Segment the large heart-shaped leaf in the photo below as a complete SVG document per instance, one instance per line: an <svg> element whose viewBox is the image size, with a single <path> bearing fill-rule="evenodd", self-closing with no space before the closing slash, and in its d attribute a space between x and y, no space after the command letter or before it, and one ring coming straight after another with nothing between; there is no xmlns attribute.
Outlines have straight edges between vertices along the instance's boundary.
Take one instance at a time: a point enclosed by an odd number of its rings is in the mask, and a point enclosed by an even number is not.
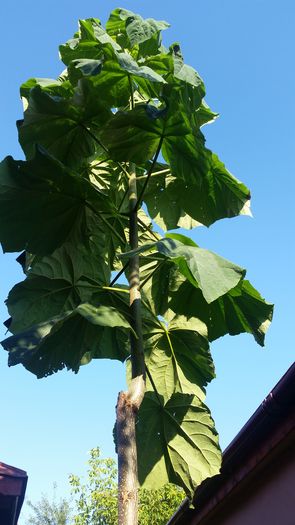
<svg viewBox="0 0 295 525"><path fill-rule="evenodd" d="M106 25L106 29L109 35L116 39L118 42L125 43L125 47L129 47L128 44L132 47L139 44L143 44L144 42L149 41L162 30L166 29L171 25L164 21L158 21L151 18L144 19L139 15L135 14L128 10L120 8L117 8L111 12L109 19ZM157 49L152 48L155 52Z"/></svg>
<svg viewBox="0 0 295 525"><path fill-rule="evenodd" d="M214 368L207 339L207 328L199 319L194 319L189 321L183 317L176 317L167 325L160 322L152 331L149 327L145 337L145 358L147 366L157 390L163 397L166 402L174 392L187 393L197 395L200 399L204 399L205 395L204 387L215 377Z"/></svg>
<svg viewBox="0 0 295 525"><path fill-rule="evenodd" d="M273 305L265 301L249 281L243 280L234 288L221 297L209 304L204 299L201 292L192 286L189 282L185 282L180 278L177 286L175 279L174 286L175 291L171 293L171 299L168 306L176 313L190 317L195 316L202 320L208 326L208 337L210 341L214 340L226 334L235 335L242 333L251 333L259 345L263 346L266 333L271 323L273 312Z"/></svg>
<svg viewBox="0 0 295 525"><path fill-rule="evenodd" d="M14 286L10 292L7 301L7 307L12 319L9 329L13 333L25 330L31 326L47 320L73 309L82 302L89 301L92 295L104 285L109 284L110 272L106 262L104 248L97 243L93 244L91 238L86 245L76 245L72 243L67 243L50 255L43 257L31 257L29 268L26 272L28 276L26 280ZM104 239L101 233L102 243Z"/></svg>
<svg viewBox="0 0 295 525"><path fill-rule="evenodd" d="M221 453L218 443L218 438L208 408L194 395L176 393L165 403L154 392L148 392L146 395L139 411L136 428L137 436L139 479L141 485L148 488L157 488L168 482L175 483L183 487L187 494L192 496L196 487L206 478L218 474L221 464Z"/></svg>
<svg viewBox="0 0 295 525"><path fill-rule="evenodd" d="M131 328L128 322L115 308L103 306L94 307L88 304L81 304L72 311L34 326L25 331L12 336L1 342L2 346L9 352L9 365L12 366L20 363L39 378L49 375L65 367L77 372L81 364L87 363L93 358L102 358L117 359L123 361L128 357L128 332Z"/></svg>
<svg viewBox="0 0 295 525"><path fill-rule="evenodd" d="M141 269L143 288L153 314L170 318L176 314L184 316L188 319L197 318L207 326L209 342L227 334L236 335L242 333L251 333L259 345L264 345L265 335L271 323L273 312L273 305L265 301L249 281L243 279L232 289L211 303L207 303L201 290L197 288L181 274L177 266L170 261L165 259L160 261L155 260L146 262L143 258Z"/></svg>
<svg viewBox="0 0 295 525"><path fill-rule="evenodd" d="M144 163L152 158L160 146L165 159L169 164L172 177L166 183L166 179L160 183L163 192L159 198L159 186L154 185L156 197L149 209L153 208L153 217L163 211L157 208L159 199L161 204L165 198L173 203L172 214L166 209L162 219L166 228L177 228L183 210L188 215L196 221L207 226L221 218L235 216L241 214L250 214L249 205L250 194L247 188L230 174L218 157L205 147L201 132L197 134L193 133L191 124L186 113L181 106L175 111L166 108L158 109L149 105L144 105L127 112L117 112L108 122L102 132L101 139L115 159L122 161L130 161L138 163ZM147 188L149 203L153 197L153 193ZM178 203L176 215L174 203ZM141 148L144 142L146 148Z"/></svg>
<svg viewBox="0 0 295 525"><path fill-rule="evenodd" d="M150 177L147 187L144 193L144 201L147 207L150 217L164 230L171 230L179 227L187 229L191 229L202 224L192 218L192 216L186 213L187 201L181 202L176 194L174 184L176 180L171 174L169 166L164 164L157 164L157 170L154 176ZM140 178L138 186L141 187L144 182L144 178Z"/></svg>
<svg viewBox="0 0 295 525"><path fill-rule="evenodd" d="M67 98L68 99L74 95L74 89L68 80L64 80L45 78L30 78L20 86L20 94L23 99L27 99L24 101L24 109L27 109L29 100L31 93L32 89L38 86L44 92L45 92L53 97Z"/></svg>
<svg viewBox="0 0 295 525"><path fill-rule="evenodd" d="M193 286L200 288L205 299L209 304L236 286L245 274L245 270L238 266L208 250L200 248L189 239L182 235L170 234L164 239L152 244L148 244L137 249L132 252L125 253L123 257L128 257L135 253L141 253L154 247L157 249L157 253L162 255L177 265L180 271Z"/></svg>
<svg viewBox="0 0 295 525"><path fill-rule="evenodd" d="M37 277L33 278L29 278L14 286L10 292L7 301L7 307L12 319L9 328L12 333L16 333L27 329L31 326L61 314L62 313L74 309L81 301L78 289L74 286L72 282L64 279L49 279L45 277Z"/></svg>
<svg viewBox="0 0 295 525"><path fill-rule="evenodd" d="M92 18L79 21L79 31L74 37L59 47L60 56L63 62L68 66L73 60L86 58L91 59L96 59L101 58L101 45L107 43L113 46L114 50L122 50L120 45L105 31L98 19Z"/></svg>
<svg viewBox="0 0 295 525"><path fill-rule="evenodd" d="M104 101L112 107L119 107L128 105L129 98L134 91L136 86L133 86L133 82L138 83L147 94L155 92L150 88L150 84L157 83L165 83L165 80L157 73L147 66L138 65L136 61L127 53L122 52L118 53L109 43L101 46L99 57L97 59L89 58L85 52L84 56L71 62L68 69L70 78L73 83L77 83L80 78L84 78L90 84L97 98Z"/></svg>
<svg viewBox="0 0 295 525"><path fill-rule="evenodd" d="M65 98L50 93L38 85L30 91L28 107L24 115L24 120L19 127L19 140L28 160L35 155L35 145L39 144L66 165L76 169L100 150L98 142L95 138L97 131L111 116L111 111L93 94L93 90L85 82L80 84L73 97Z"/></svg>
<svg viewBox="0 0 295 525"><path fill-rule="evenodd" d="M86 211L90 206L98 216L101 211L111 211L110 205L99 191L93 187L91 183L70 171L63 165L38 148L34 159L27 162L14 160L9 156L0 164L0 238L4 251L19 251L26 249L31 253L43 255L51 253L76 232L78 238L84 237L81 230L85 231ZM107 225L107 220L103 219Z"/></svg>
<svg viewBox="0 0 295 525"><path fill-rule="evenodd" d="M159 252L176 263L183 275L195 286L200 288L207 303L210 303L236 286L245 275L245 270L238 266L210 251L194 246L185 244L179 240L178 236L175 233L168 238L158 242L157 247Z"/></svg>

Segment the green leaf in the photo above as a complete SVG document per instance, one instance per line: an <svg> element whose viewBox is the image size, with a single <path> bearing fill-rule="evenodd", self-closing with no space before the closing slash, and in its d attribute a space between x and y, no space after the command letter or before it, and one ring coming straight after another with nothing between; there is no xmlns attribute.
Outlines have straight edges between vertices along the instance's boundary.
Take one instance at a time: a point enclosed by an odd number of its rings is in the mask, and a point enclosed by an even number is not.
<svg viewBox="0 0 295 525"><path fill-rule="evenodd" d="M239 215L251 215L250 208L250 194L247 187L230 174L218 157L209 150L202 147L198 152L197 148L193 155L194 139L188 137L187 143L177 145L176 141L171 141L163 154L170 163L171 172L174 177L169 186L170 199L178 199L179 205L187 215L205 226L209 226L219 219L233 217Z"/></svg>
<svg viewBox="0 0 295 525"><path fill-rule="evenodd" d="M176 317L166 326L161 322L159 327L147 331L145 338L145 358L148 369L152 377L157 390L166 402L175 392L192 394L196 395L203 400L205 396L205 387L215 376L213 363L209 350L209 346L206 338L207 330L206 326L200 321L196 319L188 321L185 317ZM148 390L153 390L148 381Z"/></svg>
<svg viewBox="0 0 295 525"><path fill-rule="evenodd" d="M199 248L199 246L190 238L182 234L174 233L168 233L170 234L166 234L166 238L175 240L180 243L187 246L191 246L195 248Z"/></svg>
<svg viewBox="0 0 295 525"><path fill-rule="evenodd" d="M110 278L110 271L104 258L104 247L100 246L99 242L94 242L91 238L83 245L77 245L68 242L49 256L41 257L33 257L26 272L28 276L26 280L13 287L9 294L7 301L7 307L12 319L9 329L13 333L25 330L31 326L60 315L69 310L73 309L82 302L90 300L92 295L104 285L108 285ZM103 233L100 241L104 242Z"/></svg>
<svg viewBox="0 0 295 525"><path fill-rule="evenodd" d="M131 328L129 324L117 310L111 307L101 306L95 307L88 304L81 304L72 311L64 315L36 325L25 331L12 336L1 342L2 346L9 352L9 367L20 363L39 378L52 374L65 367L78 373L80 365L88 363L92 358L102 358L117 359L123 361L128 357L128 332Z"/></svg>
<svg viewBox="0 0 295 525"><path fill-rule="evenodd" d="M109 205L98 191L86 180L71 172L60 163L39 149L37 148L35 158L27 162L14 160L8 156L0 165L0 238L4 251L20 251L25 249L34 254L44 255L51 253L75 233L79 236L83 236L81 229L85 229L85 215L87 206L91 206L99 212L106 209Z"/></svg>
<svg viewBox="0 0 295 525"><path fill-rule="evenodd" d="M140 268L141 282L142 289L147 297L149 302L149 305L154 314L164 316L169 308L168 305L170 297L169 293L173 280L174 274L178 274L177 268L175 264L169 260L153 261L147 260L144 258L140 260L141 264Z"/></svg>
<svg viewBox="0 0 295 525"><path fill-rule="evenodd" d="M126 20L126 32L128 36L131 46L142 43L149 40L157 33L170 27L170 24L164 21L157 21L151 18L146 19L142 19L139 15L129 16Z"/></svg>
<svg viewBox="0 0 295 525"><path fill-rule="evenodd" d="M170 260L177 265L180 271L193 286L200 288L207 303L210 303L236 286L245 275L245 270L238 266L210 251L198 247L188 239L181 235L174 234L153 244L148 244L130 252L125 253L123 257L129 257L136 253L140 253L144 251L149 250L154 246L161 255Z"/></svg>
<svg viewBox="0 0 295 525"><path fill-rule="evenodd" d="M102 134L102 139L104 143L108 148L114 159L125 161L144 162L152 158L161 140L162 142L165 136L170 134L176 137L180 137L188 132L186 127L180 116L176 115L170 119L169 124L160 117L166 113L165 109L161 111L149 104L145 104L127 112L117 112L110 121L106 125ZM141 148L144 142L146 148Z"/></svg>
<svg viewBox="0 0 295 525"><path fill-rule="evenodd" d="M144 19L139 15L137 15L125 9L117 8L111 12L109 19L106 25L107 32L119 42L126 45L122 47L129 47L128 44L132 47L138 44L151 40L153 36L158 34L162 30L166 29L171 25L164 21L157 21L153 19Z"/></svg>
<svg viewBox="0 0 295 525"><path fill-rule="evenodd" d="M20 95L28 100L31 94L31 90L37 86L44 92L45 92L53 97L58 97L69 98L74 95L74 91L69 81L43 78L31 78L21 85L20 90Z"/></svg>
<svg viewBox="0 0 295 525"><path fill-rule="evenodd" d="M179 268L182 274L195 286L200 288L207 303L210 303L236 286L245 275L245 270L238 266L208 250L182 243L180 241L168 238L158 242L157 245L158 251L166 257L171 259Z"/></svg>
<svg viewBox="0 0 295 525"><path fill-rule="evenodd" d="M27 329L31 326L48 320L67 311L74 309L81 301L78 291L70 281L63 279L49 279L45 277L37 277L33 278L29 278L14 286L10 292L7 301L7 307L12 319L9 329L13 334Z"/></svg>
<svg viewBox="0 0 295 525"><path fill-rule="evenodd" d="M76 60L73 60L69 66L69 76L72 82L76 83L80 78L85 77L92 86L100 100L103 100L112 107L119 107L127 105L131 94L131 89L134 91L131 78L135 83L139 83L143 90L148 93L153 92L150 87L150 83L160 83L164 84L165 80L157 73L147 66L139 66L135 60L127 53L122 52L118 53L110 44L101 45L101 52L99 58L95 59L86 55Z"/></svg>
<svg viewBox="0 0 295 525"><path fill-rule="evenodd" d="M78 34L59 47L60 56L62 61L68 66L73 60L86 58L89 59L96 59L101 58L101 45L105 44L109 44L116 50L121 50L121 46L105 31L98 19L92 18L79 21L79 30Z"/></svg>
<svg viewBox="0 0 295 525"><path fill-rule="evenodd" d="M144 201L147 207L150 216L164 231L174 229L179 227L187 229L191 229L201 225L201 223L192 219L192 217L185 212L186 202L180 204L179 199L174 189L175 178L171 176L169 166L165 164L156 164L157 170L155 173L168 170L166 173L160 173L157 175L151 177L144 194ZM140 180L138 184L139 188L142 186L142 181Z"/></svg>
<svg viewBox="0 0 295 525"><path fill-rule="evenodd" d="M111 111L100 102L86 83L81 83L74 96L70 98L65 98L49 93L38 85L30 91L28 108L25 112L23 124L19 127L19 140L28 160L34 156L35 144L40 144L53 155L69 167L76 169L100 150L95 137L99 128L111 115Z"/></svg>
<svg viewBox="0 0 295 525"><path fill-rule="evenodd" d="M110 277L110 272L105 255L105 240L102 230L96 222L97 232L89 228L89 238L86 238L84 244L78 244L74 241L65 243L58 249L50 255L43 257L34 257L30 264L30 268L27 274L29 275L45 277L51 279L64 279L77 284L82 276L100 284L108 284Z"/></svg>
<svg viewBox="0 0 295 525"><path fill-rule="evenodd" d="M102 44L112 44L113 48L119 51L121 50L121 46L118 45L115 41L106 31L102 26L100 20L95 18L90 18L83 20L79 20L79 27L80 41L84 42L85 41L91 41L98 42Z"/></svg>
<svg viewBox="0 0 295 525"><path fill-rule="evenodd" d="M136 428L137 436L139 479L141 485L145 488L157 488L168 482L175 483L183 487L187 494L192 496L196 487L205 479L219 473L221 462L221 452L219 448L217 435L208 408L194 395L175 393L166 404L153 393L149 392L146 395L139 411Z"/></svg>
<svg viewBox="0 0 295 525"><path fill-rule="evenodd" d="M109 35L116 40L116 42L120 44L124 49L129 47L129 43L126 32L126 19L133 16L134 14L133 12L120 8L116 8L111 12L108 20L106 24L106 29Z"/></svg>
<svg viewBox="0 0 295 525"><path fill-rule="evenodd" d="M235 216L241 214L250 214L249 205L250 194L248 189L228 172L223 163L209 150L204 145L204 139L201 133L197 136L192 133L191 125L187 116L179 105L174 112L172 106L167 112L167 108L159 109L147 104L128 112L118 112L107 123L102 133L102 140L109 150L113 158L122 161L130 161L138 163L143 163L151 159L161 144L163 156L170 166L172 179L160 178L161 195L159 195L159 187L154 185L155 191L147 190L149 208L153 217L161 216L161 224L169 228L178 228L183 212L199 223L208 226L221 218ZM165 200L172 204L171 213L165 204ZM141 148L144 142L146 148Z"/></svg>
<svg viewBox="0 0 295 525"><path fill-rule="evenodd" d="M214 340L226 334L235 335L242 333L251 333L259 345L263 346L266 333L272 320L273 310L273 305L265 301L248 280L241 281L237 286L215 301L209 304L204 299L200 290L195 289L189 282L184 282L183 278L179 278L178 285L175 278L174 285L174 289L170 293L171 301L170 299L169 306L175 313L189 317L193 316L197 317L207 325L208 329L208 337L210 341Z"/></svg>

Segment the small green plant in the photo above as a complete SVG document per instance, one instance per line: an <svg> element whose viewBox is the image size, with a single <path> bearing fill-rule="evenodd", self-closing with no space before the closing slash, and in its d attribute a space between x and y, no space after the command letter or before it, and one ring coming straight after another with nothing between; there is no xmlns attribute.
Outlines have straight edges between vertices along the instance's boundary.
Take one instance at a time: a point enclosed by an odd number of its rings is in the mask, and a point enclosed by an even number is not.
<svg viewBox="0 0 295 525"><path fill-rule="evenodd" d="M69 502L64 498L57 500L56 493L56 489L57 487L55 483L53 486L53 494L52 499L43 494L38 502L34 503L28 500L27 504L31 510L31 514L27 521L28 525L70 525L71 521L71 510Z"/></svg>
<svg viewBox="0 0 295 525"><path fill-rule="evenodd" d="M70 475L70 482L72 489L72 494L77 498L73 502L73 506L72 525L115 525L118 521L118 511L117 498L118 494L117 477L117 468L114 460L110 458L104 459L100 457L100 451L98 447L90 451L90 457L88 463L89 467L86 481L75 475ZM139 525L165 525L171 515L177 508L184 497L184 492L173 484L167 484L156 490L139 489Z"/></svg>
<svg viewBox="0 0 295 525"><path fill-rule="evenodd" d="M107 358L126 362L128 369L128 391L120 393L117 406L116 438L119 476L119 524L137 524L137 483L155 488L170 482L182 486L189 496L204 479L219 472L221 460L218 438L210 412L204 402L206 385L214 378L214 367L209 348L210 342L226 334L251 333L261 346L272 315L272 309L246 279L244 269L199 246L188 237L174 232L160 236L159 232L208 226L223 218L249 214L250 193L246 186L233 177L214 153L207 148L201 128L217 116L204 101L204 83L196 71L185 63L178 42L165 49L161 41L161 31L169 27L166 22L143 18L124 9L114 9L104 29L99 19L79 20L79 31L60 48L60 56L66 67L58 79L30 79L20 87L25 109L23 120L18 122L19 140L26 156L25 162L6 157L0 168L0 238L4 252L24 252L17 258L23 267L26 279L15 286L6 301L10 315L9 329L13 335L1 343L9 355L9 365L21 364L41 379L65 367L76 372L92 359ZM130 287L120 283L119 278L124 273Z"/></svg>

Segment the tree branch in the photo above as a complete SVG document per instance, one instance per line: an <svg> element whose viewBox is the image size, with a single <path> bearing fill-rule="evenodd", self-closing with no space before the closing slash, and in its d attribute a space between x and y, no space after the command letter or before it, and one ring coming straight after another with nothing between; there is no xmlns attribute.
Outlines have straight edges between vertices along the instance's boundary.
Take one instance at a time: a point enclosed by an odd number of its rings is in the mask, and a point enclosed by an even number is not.
<svg viewBox="0 0 295 525"><path fill-rule="evenodd" d="M152 225L146 225L138 216L138 223L143 227L145 231L147 231L153 235L157 242L159 239L157 235L152 229Z"/></svg>
<svg viewBox="0 0 295 525"><path fill-rule="evenodd" d="M135 205L135 211L137 211L140 206L143 199L144 194L153 170L156 163L161 150L162 145L164 136L163 138L163 135L160 139L157 150L155 154L150 168L145 181L142 189Z"/></svg>
<svg viewBox="0 0 295 525"><path fill-rule="evenodd" d="M111 280L110 287L112 287L129 266L129 260L128 260L123 267L118 273L112 281Z"/></svg>

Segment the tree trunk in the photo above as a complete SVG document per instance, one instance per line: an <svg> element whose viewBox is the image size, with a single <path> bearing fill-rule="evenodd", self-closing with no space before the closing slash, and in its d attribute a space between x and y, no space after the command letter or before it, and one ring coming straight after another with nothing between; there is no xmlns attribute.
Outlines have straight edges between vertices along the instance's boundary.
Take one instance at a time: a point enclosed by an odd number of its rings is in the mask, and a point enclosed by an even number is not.
<svg viewBox="0 0 295 525"><path fill-rule="evenodd" d="M130 334L132 378L128 391L119 393L117 407L117 441L118 463L118 508L119 514L118 525L138 525L138 487L137 454L135 426L136 415L144 396L145 388L145 368L143 346L141 311L141 300L139 288L140 283L139 268L139 258L136 254L130 259L129 270L131 325L137 336ZM130 221L129 229L131 250L138 247L137 199L136 176L134 166L130 164L129 199Z"/></svg>

